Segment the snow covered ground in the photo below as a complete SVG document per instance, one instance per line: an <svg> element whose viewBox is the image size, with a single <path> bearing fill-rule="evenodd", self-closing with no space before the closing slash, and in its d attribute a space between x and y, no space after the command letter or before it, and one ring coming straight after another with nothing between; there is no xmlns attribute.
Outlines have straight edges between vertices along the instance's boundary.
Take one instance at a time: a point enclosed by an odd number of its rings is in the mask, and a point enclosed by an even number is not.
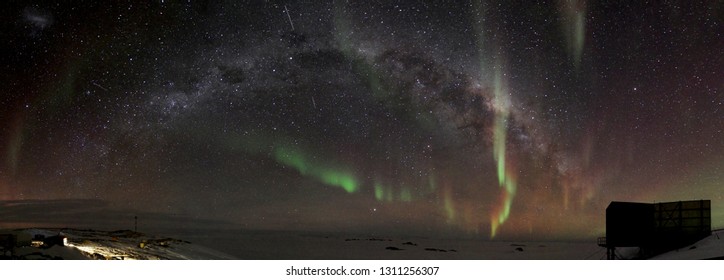
<svg viewBox="0 0 724 280"><path fill-rule="evenodd" d="M57 245L46 248L38 248L30 246L16 247L15 256L21 259L59 259L82 260L86 259L123 260L153 260L166 259L189 260L203 260L234 259L234 257L217 251L182 240L157 236L152 236L127 230L115 231L82 230L76 229L41 229L34 228L30 229L14 230L15 233L30 236L42 235L46 237L61 235L66 236L68 241L67 247Z"/></svg>
<svg viewBox="0 0 724 280"><path fill-rule="evenodd" d="M712 235L705 238L691 245L656 256L650 259L659 260L685 260L700 259L698 260L707 259L724 259L724 230L717 230L712 232Z"/></svg>
<svg viewBox="0 0 724 280"><path fill-rule="evenodd" d="M490 259L513 260L528 260L549 259L560 260L599 259L605 256L605 251L598 247L594 243L538 242L515 242L447 239L381 237L341 234L329 234L271 231L248 231L238 230L206 232L193 234L187 233L165 234L154 236L126 230L118 231L110 231L67 229L32 229L14 230L23 233L27 236L43 235L47 237L62 234L68 238L68 246L53 246L45 249L26 246L16 248L15 255L23 259L119 259L130 260L179 259L214 260L223 259L256 260L328 260L378 260L382 259L401 260L415 259L420 260L483 260Z"/></svg>
<svg viewBox="0 0 724 280"><path fill-rule="evenodd" d="M292 260L296 259L317 260L331 259L336 260L378 260L382 259L399 260L519 260L562 260L605 259L605 249L598 247L595 242L528 242L492 241L467 239L442 239L415 237L375 236L348 234L331 234L267 231L228 231L209 234L188 234L182 238L227 253L240 259L257 260Z"/></svg>
<svg viewBox="0 0 724 280"><path fill-rule="evenodd" d="M23 233L27 236L43 235L47 237L61 234L68 237L68 246L53 246L45 249L26 246L16 248L15 255L23 259L139 259L144 260L167 259L190 260L222 260L226 259L249 260L475 260L596 260L605 259L606 249L597 246L595 242L525 242L422 238L418 237L387 237L344 234L329 234L271 231L255 231L235 230L149 235L128 230L108 231L69 229L25 229L13 231ZM719 230L699 242L652 258L658 260L721 259L724 254L724 230ZM636 248L620 248L619 254L635 253Z"/></svg>

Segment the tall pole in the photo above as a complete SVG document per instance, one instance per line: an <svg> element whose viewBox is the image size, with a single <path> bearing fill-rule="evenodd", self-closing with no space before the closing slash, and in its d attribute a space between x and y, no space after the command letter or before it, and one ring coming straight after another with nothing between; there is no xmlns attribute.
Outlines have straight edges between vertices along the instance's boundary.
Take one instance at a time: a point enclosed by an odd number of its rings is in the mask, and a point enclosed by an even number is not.
<svg viewBox="0 0 724 280"><path fill-rule="evenodd" d="M607 256L607 260L611 260L613 259L612 256L612 249L609 247L607 247L607 252L606 250Z"/></svg>

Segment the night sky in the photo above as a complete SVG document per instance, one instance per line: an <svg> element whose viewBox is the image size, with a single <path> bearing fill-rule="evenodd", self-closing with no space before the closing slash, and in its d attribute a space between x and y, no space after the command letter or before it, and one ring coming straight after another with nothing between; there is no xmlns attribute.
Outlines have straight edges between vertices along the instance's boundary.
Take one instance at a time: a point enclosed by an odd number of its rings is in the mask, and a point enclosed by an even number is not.
<svg viewBox="0 0 724 280"><path fill-rule="evenodd" d="M61 214L64 226L80 220L101 223L133 215L168 217L175 224L213 223L256 229L510 239L587 239L605 234L605 208L612 200L646 202L712 199L712 227L724 227L724 3L720 1L358 1L156 1L11 1L2 8L0 124L0 213L6 225L29 225Z"/></svg>

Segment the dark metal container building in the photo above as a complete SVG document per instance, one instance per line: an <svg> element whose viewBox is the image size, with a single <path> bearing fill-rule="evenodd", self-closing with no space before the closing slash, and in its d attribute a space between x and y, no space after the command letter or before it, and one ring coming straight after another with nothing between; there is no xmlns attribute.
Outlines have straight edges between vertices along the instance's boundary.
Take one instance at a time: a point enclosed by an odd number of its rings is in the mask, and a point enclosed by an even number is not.
<svg viewBox="0 0 724 280"><path fill-rule="evenodd" d="M642 258L685 246L693 243L711 234L711 200L694 200L651 204L647 203L622 202L612 201L606 210L606 235L604 243L599 240L599 244L608 248L608 259L615 259L615 247L639 247L642 252Z"/></svg>

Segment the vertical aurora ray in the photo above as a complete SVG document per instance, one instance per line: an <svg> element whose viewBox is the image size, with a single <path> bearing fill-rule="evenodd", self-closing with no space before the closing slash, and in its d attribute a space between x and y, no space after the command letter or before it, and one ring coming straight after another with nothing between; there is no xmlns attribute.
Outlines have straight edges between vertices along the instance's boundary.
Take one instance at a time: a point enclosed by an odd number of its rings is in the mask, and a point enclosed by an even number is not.
<svg viewBox="0 0 724 280"><path fill-rule="evenodd" d="M510 173L506 173L504 183L504 184L500 186L504 189L501 195L500 200L502 204L496 210L491 218L491 238L495 237L500 226L509 218L514 197L516 193L517 186L516 179Z"/></svg>
<svg viewBox="0 0 724 280"><path fill-rule="evenodd" d="M473 1L473 27L476 32L476 43L479 54L481 74L480 81L492 81L493 87L492 109L495 114L492 131L493 153L493 158L496 164L496 173L498 181L498 186L503 189L500 197L492 210L490 218L491 233L490 238L495 238L501 225L505 223L510 215L517 187L516 180L509 161L506 157L507 151L506 147L511 101L503 76L503 63L504 50L496 46L494 34L488 34L483 26L485 18L488 14L487 4L483 0ZM489 73L493 73L492 78Z"/></svg>
<svg viewBox="0 0 724 280"><path fill-rule="evenodd" d="M407 187L394 188L389 186L386 186L379 182L375 182L373 185L374 194L377 201L384 202L396 202L394 201L403 202L411 202L415 199L415 195L413 195L412 189Z"/></svg>
<svg viewBox="0 0 724 280"><path fill-rule="evenodd" d="M400 200L403 202L409 202L413 200L412 194L409 188L403 187L400 192Z"/></svg>
<svg viewBox="0 0 724 280"><path fill-rule="evenodd" d="M20 158L20 154L24 137L23 132L23 126L21 118L17 117L11 129L10 136L8 140L6 162L8 168L11 176L15 176L17 172L18 165Z"/></svg>
<svg viewBox="0 0 724 280"><path fill-rule="evenodd" d="M382 202L392 202L394 199L394 195L391 188L388 187L379 182L374 182L373 186L375 197L376 200Z"/></svg>
<svg viewBox="0 0 724 280"><path fill-rule="evenodd" d="M452 195L449 188L446 188L444 194L443 203L443 207L447 218L447 222L450 223L454 221L455 221L456 216L456 212Z"/></svg>
<svg viewBox="0 0 724 280"><path fill-rule="evenodd" d="M350 59L354 64L356 71L363 76L366 77L369 87L376 98L383 98L386 94L383 88L381 78L373 66L365 61L364 57L358 52L358 48L354 45L351 34L354 34L353 25L345 14L343 5L335 0L334 11L334 38L338 48L346 58Z"/></svg>
<svg viewBox="0 0 724 280"><path fill-rule="evenodd" d="M88 59L71 59L70 61L63 64L54 69L62 73L57 80L52 80L46 83L41 89L42 93L29 100L26 104L44 104L46 105L37 107L46 109L34 109L31 111L20 111L15 115L9 128L9 136L7 139L7 144L5 162L8 168L9 174L14 177L18 172L18 167L21 161L26 137L32 134L37 125L39 119L54 119L61 111L71 107L75 97L79 94L77 89L79 86L79 73L83 70L89 67L90 63Z"/></svg>
<svg viewBox="0 0 724 280"><path fill-rule="evenodd" d="M502 79L501 71L498 67L495 72L494 83L494 99L495 119L493 131L493 156L496 163L499 187L503 188L503 193L501 194L500 203L497 208L493 211L491 218L491 238L494 238L497 234L499 227L509 218L512 204L517 188L516 180L512 172L508 167L510 164L506 162L506 143L507 127L510 105L510 99Z"/></svg>
<svg viewBox="0 0 724 280"><path fill-rule="evenodd" d="M387 189L386 193L385 191L384 200L387 202L393 202L394 200L394 194L391 189Z"/></svg>
<svg viewBox="0 0 724 280"><path fill-rule="evenodd" d="M385 193L384 189L380 184L376 183L375 183L373 187L374 189L375 199L378 201L383 201L385 197Z"/></svg>
<svg viewBox="0 0 724 280"><path fill-rule="evenodd" d="M577 69L580 65L585 41L585 31L586 27L585 23L586 7L586 0L559 0L559 11L561 15L561 28L565 38L568 52L573 59L574 64Z"/></svg>
<svg viewBox="0 0 724 280"><path fill-rule="evenodd" d="M434 175L430 175L428 178L428 181L429 191L435 191L437 188L437 181L435 176Z"/></svg>
<svg viewBox="0 0 724 280"><path fill-rule="evenodd" d="M506 150L505 146L507 129L506 131L507 120L506 116L496 115L495 124L493 130L493 146L494 158L496 162L498 182L501 186L505 184L505 178Z"/></svg>

